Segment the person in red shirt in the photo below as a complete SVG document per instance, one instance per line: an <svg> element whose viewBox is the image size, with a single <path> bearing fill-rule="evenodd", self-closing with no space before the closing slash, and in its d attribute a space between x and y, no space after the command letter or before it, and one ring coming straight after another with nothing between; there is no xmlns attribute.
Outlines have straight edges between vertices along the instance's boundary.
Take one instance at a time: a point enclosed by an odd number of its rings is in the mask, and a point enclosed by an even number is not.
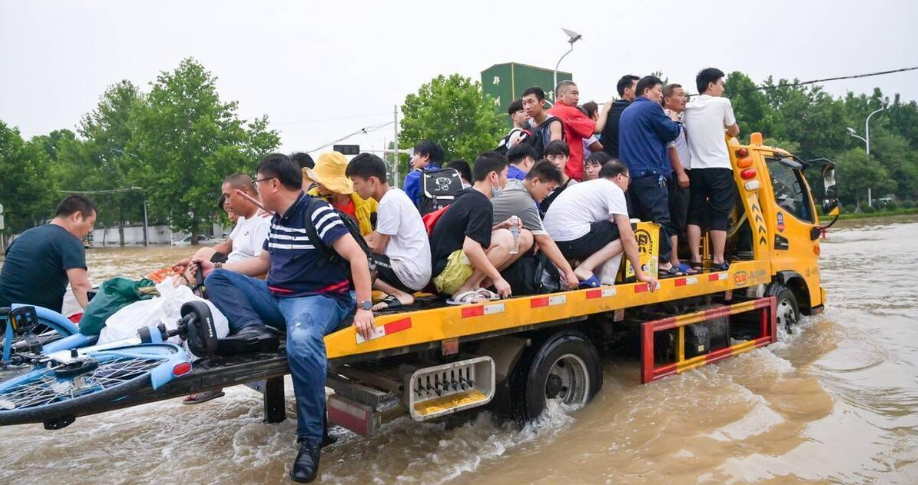
<svg viewBox="0 0 918 485"><path fill-rule="evenodd" d="M577 85L572 81L561 81L556 88L557 103L547 112L563 121L564 138L571 148L571 155L565 168L565 173L570 177L578 181L583 179L583 158L582 143L583 139L591 137L596 129L596 122L578 109L579 93Z"/></svg>

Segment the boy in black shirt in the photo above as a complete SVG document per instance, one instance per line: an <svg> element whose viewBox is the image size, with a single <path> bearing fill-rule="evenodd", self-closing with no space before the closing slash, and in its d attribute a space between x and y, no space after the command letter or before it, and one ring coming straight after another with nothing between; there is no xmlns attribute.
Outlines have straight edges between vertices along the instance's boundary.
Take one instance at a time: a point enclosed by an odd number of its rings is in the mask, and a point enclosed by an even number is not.
<svg viewBox="0 0 918 485"><path fill-rule="evenodd" d="M499 273L532 247L533 239L531 232L520 228L518 253L510 254L515 244L510 229L510 219L493 226L493 211L490 199L500 194L507 181L508 161L503 155L493 152L480 154L474 165L474 186L459 192L454 201L439 218L431 235L431 242L433 283L439 293L450 296L449 304L481 303L497 296L510 297L511 287ZM481 288L492 285L497 291L497 295Z"/></svg>

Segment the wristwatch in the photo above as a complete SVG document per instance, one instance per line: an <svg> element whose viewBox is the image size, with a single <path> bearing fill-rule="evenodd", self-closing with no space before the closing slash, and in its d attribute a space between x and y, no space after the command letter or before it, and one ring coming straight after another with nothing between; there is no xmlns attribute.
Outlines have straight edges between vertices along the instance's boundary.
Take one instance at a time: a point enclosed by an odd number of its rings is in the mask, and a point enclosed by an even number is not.
<svg viewBox="0 0 918 485"><path fill-rule="evenodd" d="M361 302L360 303L358 307L358 308L362 310L369 311L371 310L373 305L371 300L365 300Z"/></svg>

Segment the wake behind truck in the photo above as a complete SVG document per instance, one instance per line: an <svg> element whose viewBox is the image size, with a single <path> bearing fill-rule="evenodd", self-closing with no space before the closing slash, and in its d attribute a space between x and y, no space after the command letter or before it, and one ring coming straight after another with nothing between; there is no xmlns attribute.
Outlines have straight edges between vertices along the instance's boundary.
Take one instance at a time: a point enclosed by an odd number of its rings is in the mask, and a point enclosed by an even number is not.
<svg viewBox="0 0 918 485"><path fill-rule="evenodd" d="M646 283L633 282L633 272L626 262L620 272L621 283L611 286L517 297L478 304L446 307L440 299L421 296L408 311L379 313L372 338L363 339L351 326L325 337L329 362L327 411L329 421L366 436L375 434L386 421L406 415L420 422L487 405L500 414L522 422L536 418L551 399L575 408L587 404L603 385L600 354L625 347L640 356L642 382L647 383L776 342L778 326L791 330L802 315L818 314L825 308L825 292L820 285L820 240L828 226L820 226L815 201L805 174L817 171L823 183L822 214L838 217L834 163L824 159L803 162L784 150L763 145L761 134L753 133L747 146L728 138L737 197L727 244L730 269L661 280L654 292ZM205 319L190 309L178 329L147 332L133 343L142 348L160 345L163 337L182 334L204 357L192 365L174 360L155 369L138 366L120 393L117 386L92 388L103 368L111 369L117 359L88 365L93 342L68 337L65 323L41 325L15 324L26 310L14 310L6 321L4 363L30 361L44 372L14 398L8 381L0 383L0 425L43 423L48 430L66 427L78 417L243 383L263 392L266 422L285 420L283 376L290 372L283 349L241 354L220 353L198 324ZM658 260L658 225L646 222L634 223L645 270L656 272ZM15 360L16 350L29 358ZM705 243L706 269L711 264ZM51 327L62 335L49 337Z"/></svg>

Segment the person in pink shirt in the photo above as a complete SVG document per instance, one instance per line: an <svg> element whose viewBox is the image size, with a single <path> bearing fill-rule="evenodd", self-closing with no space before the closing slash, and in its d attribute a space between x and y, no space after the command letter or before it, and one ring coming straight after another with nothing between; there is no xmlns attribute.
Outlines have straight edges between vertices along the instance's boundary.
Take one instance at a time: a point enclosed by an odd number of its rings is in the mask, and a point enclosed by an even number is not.
<svg viewBox="0 0 918 485"><path fill-rule="evenodd" d="M556 88L557 103L547 112L563 121L564 138L571 148L571 155L565 168L565 172L570 177L579 181L583 179L583 156L582 145L583 139L591 137L596 129L596 122L578 109L579 93L577 85L572 81L561 81Z"/></svg>

